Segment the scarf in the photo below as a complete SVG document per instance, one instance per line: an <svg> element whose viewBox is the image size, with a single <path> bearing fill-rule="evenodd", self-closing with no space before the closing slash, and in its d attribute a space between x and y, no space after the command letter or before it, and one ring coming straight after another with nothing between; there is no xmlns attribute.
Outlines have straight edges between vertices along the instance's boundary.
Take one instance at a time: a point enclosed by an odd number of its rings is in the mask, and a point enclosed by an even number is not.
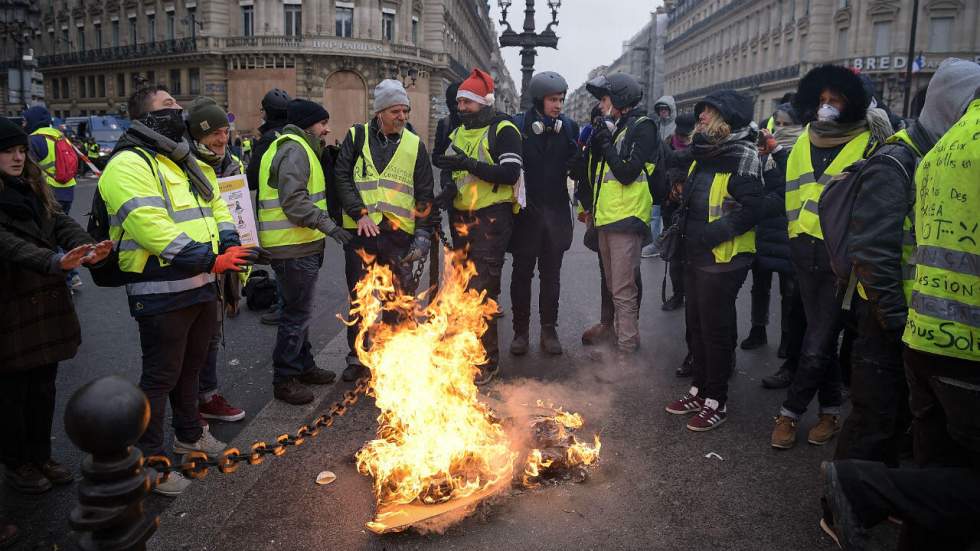
<svg viewBox="0 0 980 551"><path fill-rule="evenodd" d="M40 227L44 207L34 191L23 178L4 175L2 178L3 182L0 186L0 209L7 213L11 218L22 220L33 219Z"/></svg>
<svg viewBox="0 0 980 551"><path fill-rule="evenodd" d="M803 128L801 125L791 125L787 126L776 126L772 134L776 140L778 145L786 148L790 148L794 145L798 138L802 134Z"/></svg>
<svg viewBox="0 0 980 551"><path fill-rule="evenodd" d="M879 143L884 143L894 132L885 112L879 108L868 108L865 119L851 123L840 123L836 121L815 121L810 123L808 127L808 133L811 143L818 148L831 148L846 144L865 131L870 131L873 140Z"/></svg>
<svg viewBox="0 0 980 551"><path fill-rule="evenodd" d="M468 129L481 128L490 125L497 114L496 110L489 106L485 106L475 113L459 113L459 117L462 124Z"/></svg>
<svg viewBox="0 0 980 551"><path fill-rule="evenodd" d="M191 144L184 138L176 142L154 131L138 120L134 120L130 127L118 141L114 151L135 147L147 149L167 157L180 167L188 177L193 191L204 200L210 202L214 198L213 188L210 182L204 174L191 153Z"/></svg>
<svg viewBox="0 0 980 551"><path fill-rule="evenodd" d="M733 132L727 137L716 143L711 143L704 134L696 133L690 149L696 161L707 161L725 167L725 171L730 171L743 176L756 176L761 177L761 163L757 149L750 137L752 131L750 127L744 127Z"/></svg>
<svg viewBox="0 0 980 551"><path fill-rule="evenodd" d="M670 138L671 140L671 145L674 151L681 151L687 149L689 146L689 144L683 141L675 134L671 134Z"/></svg>
<svg viewBox="0 0 980 551"><path fill-rule="evenodd" d="M196 157L213 168L218 178L228 177L240 174L240 167L239 163L235 161L230 151L226 146L224 156L219 156L204 145L199 142L194 142L195 147L194 153Z"/></svg>

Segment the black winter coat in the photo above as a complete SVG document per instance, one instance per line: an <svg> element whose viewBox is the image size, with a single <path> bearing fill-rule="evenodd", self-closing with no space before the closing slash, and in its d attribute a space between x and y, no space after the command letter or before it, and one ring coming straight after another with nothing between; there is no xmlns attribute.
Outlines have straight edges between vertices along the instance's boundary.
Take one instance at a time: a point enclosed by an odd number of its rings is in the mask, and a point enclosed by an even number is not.
<svg viewBox="0 0 980 551"><path fill-rule="evenodd" d="M785 172L790 149L784 148L773 153L763 160L764 171L765 215L756 228L756 253L755 264L758 269L788 274L794 273L790 255L788 228L785 205Z"/></svg>

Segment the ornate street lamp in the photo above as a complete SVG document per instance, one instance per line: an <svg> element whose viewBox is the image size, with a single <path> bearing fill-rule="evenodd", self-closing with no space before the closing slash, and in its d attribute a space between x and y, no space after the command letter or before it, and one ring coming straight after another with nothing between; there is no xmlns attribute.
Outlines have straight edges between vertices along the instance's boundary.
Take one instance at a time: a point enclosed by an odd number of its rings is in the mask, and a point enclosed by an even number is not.
<svg viewBox="0 0 980 551"><path fill-rule="evenodd" d="M522 72L521 97L521 110L530 109L531 98L527 96L526 91L534 70L534 59L537 54L536 47L546 47L557 49L558 37L552 28L558 24L557 14L561 4L561 0L547 0L553 19L541 33L535 33L534 8L534 0L526 0L525 16L522 33L515 32L507 21L507 13L513 0L498 0L498 4L501 10L501 17L500 24L506 26L499 38L500 47L521 46Z"/></svg>
<svg viewBox="0 0 980 551"><path fill-rule="evenodd" d="M40 23L40 10L39 3L33 0L0 0L0 32L4 38L11 38L16 43L16 59L9 65L18 69L20 80L20 102L27 106L29 99L29 92L33 84L31 76L33 71L25 77L24 53L26 44L31 40Z"/></svg>

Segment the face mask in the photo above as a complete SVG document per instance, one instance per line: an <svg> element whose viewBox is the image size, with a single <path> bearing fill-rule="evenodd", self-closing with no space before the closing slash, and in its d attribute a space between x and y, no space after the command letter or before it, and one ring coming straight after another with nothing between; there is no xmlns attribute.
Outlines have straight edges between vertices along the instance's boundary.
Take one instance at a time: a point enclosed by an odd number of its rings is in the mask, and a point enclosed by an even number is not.
<svg viewBox="0 0 980 551"><path fill-rule="evenodd" d="M840 111L832 105L826 104L822 104L817 112L817 117L818 121L836 121L840 116Z"/></svg>
<svg viewBox="0 0 980 551"><path fill-rule="evenodd" d="M186 128L183 118L183 113L181 109L168 108L154 111L147 113L141 117L142 122L152 130L176 142L182 141Z"/></svg>

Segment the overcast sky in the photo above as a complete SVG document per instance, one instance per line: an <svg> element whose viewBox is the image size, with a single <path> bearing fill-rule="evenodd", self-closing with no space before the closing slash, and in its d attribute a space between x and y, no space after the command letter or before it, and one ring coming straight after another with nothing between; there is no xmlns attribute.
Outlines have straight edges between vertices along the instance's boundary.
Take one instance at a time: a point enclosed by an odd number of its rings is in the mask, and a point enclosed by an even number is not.
<svg viewBox="0 0 980 551"><path fill-rule="evenodd" d="M535 71L551 70L561 73L568 82L570 91L575 89L585 81L588 71L598 65L608 65L621 54L623 41L628 40L649 21L649 13L662 4L662 0L563 0L558 16L559 24L556 31L559 37L558 50L539 48L535 61ZM520 47L502 48L502 55L518 90L521 85ZM521 32L523 27L525 0L514 0L508 12L508 21L516 32ZM536 32L541 32L552 18L546 0L536 0ZM500 20L500 11L496 0L490 0L490 13L495 22Z"/></svg>

